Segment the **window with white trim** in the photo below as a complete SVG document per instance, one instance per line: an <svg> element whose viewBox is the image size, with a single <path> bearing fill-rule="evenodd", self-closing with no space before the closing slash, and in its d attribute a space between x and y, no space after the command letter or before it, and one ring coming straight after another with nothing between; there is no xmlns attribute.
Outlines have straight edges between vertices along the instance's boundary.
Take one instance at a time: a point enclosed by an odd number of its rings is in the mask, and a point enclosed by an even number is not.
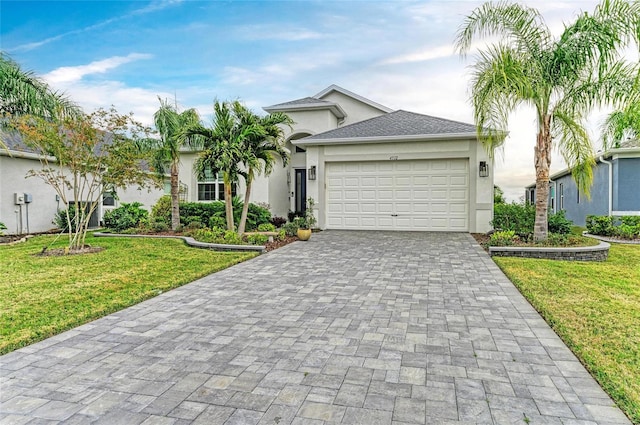
<svg viewBox="0 0 640 425"><path fill-rule="evenodd" d="M559 188L560 210L564 210L564 185L565 184L561 183L559 184Z"/></svg>
<svg viewBox="0 0 640 425"><path fill-rule="evenodd" d="M214 175L210 170L205 170L205 178L199 181L197 185L198 194L197 201L210 201L225 200L224 185L222 178L218 175ZM236 196L236 190L235 185L232 185L232 196Z"/></svg>

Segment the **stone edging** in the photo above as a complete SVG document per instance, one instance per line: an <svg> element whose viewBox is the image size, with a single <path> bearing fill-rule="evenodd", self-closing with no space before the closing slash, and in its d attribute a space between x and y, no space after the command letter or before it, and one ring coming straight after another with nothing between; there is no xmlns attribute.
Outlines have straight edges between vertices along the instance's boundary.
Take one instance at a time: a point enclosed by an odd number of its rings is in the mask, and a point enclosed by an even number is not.
<svg viewBox="0 0 640 425"><path fill-rule="evenodd" d="M640 245L640 240L633 240L619 239L600 236L591 234L584 232L583 235L584 236L596 239L602 241L612 243L638 245Z"/></svg>
<svg viewBox="0 0 640 425"><path fill-rule="evenodd" d="M490 256L534 258L575 261L606 261L609 252L610 244L601 240L598 245L593 246L575 247L561 247L557 248L553 247L489 247Z"/></svg>
<svg viewBox="0 0 640 425"><path fill-rule="evenodd" d="M188 245L193 247L225 251L256 251L262 253L266 252L266 247L259 245L241 245L219 244L200 242L191 237L181 236L148 235L124 234L115 234L110 233L94 232L93 235L97 237L122 237L145 238L174 238L181 239Z"/></svg>

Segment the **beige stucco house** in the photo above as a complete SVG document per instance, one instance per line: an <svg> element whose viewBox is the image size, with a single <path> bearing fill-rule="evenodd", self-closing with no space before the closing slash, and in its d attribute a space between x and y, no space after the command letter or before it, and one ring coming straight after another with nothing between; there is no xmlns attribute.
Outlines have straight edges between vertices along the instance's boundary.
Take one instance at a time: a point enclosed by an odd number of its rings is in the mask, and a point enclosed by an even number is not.
<svg viewBox="0 0 640 425"><path fill-rule="evenodd" d="M325 229L398 230L484 232L490 230L493 200L493 166L477 137L475 125L400 110L396 111L340 87L333 85L312 96L264 107L266 112L286 112L296 122L291 128L285 127L286 146L292 154L288 167L276 166L270 177L259 177L252 188L252 202L268 204L273 215L287 217L288 211L304 211L308 197L314 198L318 227ZM37 192L31 210L38 208L38 216L49 224L57 206L54 195L23 178L28 168L14 157L0 156L0 219L11 228L15 225L12 192ZM181 154L180 184L182 201L207 202L223 198L222 182L214 177L198 181L192 166L199 152L185 151ZM132 189L118 193L119 202L140 201L149 209L164 191L145 192ZM242 180L235 189L237 194L243 196L245 187ZM20 180L21 187L8 183Z"/></svg>

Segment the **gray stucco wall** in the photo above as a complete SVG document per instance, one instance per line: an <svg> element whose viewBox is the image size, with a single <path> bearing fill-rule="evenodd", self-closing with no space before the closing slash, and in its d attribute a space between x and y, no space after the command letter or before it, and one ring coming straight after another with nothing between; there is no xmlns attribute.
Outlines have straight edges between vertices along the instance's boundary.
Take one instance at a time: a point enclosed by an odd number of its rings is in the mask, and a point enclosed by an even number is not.
<svg viewBox="0 0 640 425"><path fill-rule="evenodd" d="M569 174L556 179L556 209L560 211L560 183L564 185L563 194L564 198L562 208L565 212L566 217L574 222L575 225L584 226L586 216L591 214L598 215L608 215L608 174L607 165L598 162L593 171L594 178L590 193L591 197L589 200L585 194L581 193L578 202L578 193L576 184L571 175Z"/></svg>
<svg viewBox="0 0 640 425"><path fill-rule="evenodd" d="M613 211L640 211L640 158L618 158L614 163L614 188Z"/></svg>

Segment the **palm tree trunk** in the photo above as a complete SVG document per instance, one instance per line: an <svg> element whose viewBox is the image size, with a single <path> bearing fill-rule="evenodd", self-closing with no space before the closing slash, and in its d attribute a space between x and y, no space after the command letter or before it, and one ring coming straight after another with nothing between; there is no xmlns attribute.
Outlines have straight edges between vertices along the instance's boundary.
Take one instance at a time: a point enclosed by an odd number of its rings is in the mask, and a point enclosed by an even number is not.
<svg viewBox="0 0 640 425"><path fill-rule="evenodd" d="M227 230L233 231L235 230L233 212L232 200L231 181L228 173L224 173L224 177L223 182L224 182L225 200L225 209L227 225Z"/></svg>
<svg viewBox="0 0 640 425"><path fill-rule="evenodd" d="M548 213L549 191L549 174L551 159L551 150L552 140L550 132L550 128L551 116L545 115L543 122L537 137L537 142L534 150L535 154L536 184L536 205L534 229L534 241L541 241L546 240L548 233Z"/></svg>
<svg viewBox="0 0 640 425"><path fill-rule="evenodd" d="M248 172L248 176L246 180L246 184L245 197L241 217L238 229L238 235L241 237L245 230L248 213L250 194L251 193L252 179L250 176L252 172L251 168Z"/></svg>
<svg viewBox="0 0 640 425"><path fill-rule="evenodd" d="M180 224L179 203L179 172L178 165L177 161L172 161L171 166L170 176L171 194L171 227L173 231L177 230Z"/></svg>

